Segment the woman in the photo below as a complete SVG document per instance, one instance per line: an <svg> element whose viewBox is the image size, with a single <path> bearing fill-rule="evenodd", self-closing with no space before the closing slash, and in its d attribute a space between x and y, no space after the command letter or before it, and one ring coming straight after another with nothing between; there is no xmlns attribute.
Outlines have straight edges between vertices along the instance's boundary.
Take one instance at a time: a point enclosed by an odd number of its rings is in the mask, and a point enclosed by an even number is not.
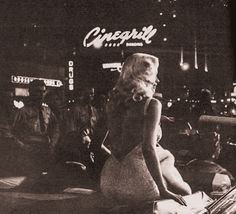
<svg viewBox="0 0 236 214"><path fill-rule="evenodd" d="M161 137L160 119L161 115L161 104L157 99L153 98L157 83L157 76L159 63L158 58L151 55L140 53L136 53L127 58L122 68L121 74L119 78L107 107L109 133L110 141L111 157L106 161L101 174L101 190L104 195L115 200L120 203L136 203L140 202L166 198L173 199L184 205L184 201L179 194L184 195L191 194L191 190L188 184L184 182L181 176L174 166L174 158L170 152L162 148L158 143Z"/></svg>

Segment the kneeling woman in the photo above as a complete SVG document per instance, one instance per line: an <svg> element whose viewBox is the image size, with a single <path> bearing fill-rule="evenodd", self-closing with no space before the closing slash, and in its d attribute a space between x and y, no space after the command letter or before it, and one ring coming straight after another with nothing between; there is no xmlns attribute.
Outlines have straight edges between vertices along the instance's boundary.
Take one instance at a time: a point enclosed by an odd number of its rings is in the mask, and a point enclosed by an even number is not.
<svg viewBox="0 0 236 214"><path fill-rule="evenodd" d="M100 184L102 193L106 196L115 200L120 203L136 203L140 202L167 198L168 199L173 199L181 204L185 204L181 196L191 194L191 190L188 184L184 182L180 174L174 166L174 158L170 152L162 148L158 143L161 137L160 119L161 115L161 104L157 99L153 98L157 83L157 76L159 63L158 58L148 54L136 53L127 58L122 68L121 76L119 78L107 107L108 121L108 126L110 130L110 146L112 155L106 162L102 171Z"/></svg>

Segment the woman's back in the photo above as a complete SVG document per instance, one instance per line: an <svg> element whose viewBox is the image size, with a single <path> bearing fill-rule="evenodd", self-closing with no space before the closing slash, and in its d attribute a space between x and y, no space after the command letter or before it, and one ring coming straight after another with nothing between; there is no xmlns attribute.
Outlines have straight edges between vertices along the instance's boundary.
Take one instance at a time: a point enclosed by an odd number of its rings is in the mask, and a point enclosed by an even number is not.
<svg viewBox="0 0 236 214"><path fill-rule="evenodd" d="M118 160L123 158L135 147L142 142L143 135L144 115L144 108L147 97L139 101L130 100L124 103L120 103L114 110L113 106L115 101L112 99L108 105L108 125L110 132L111 152Z"/></svg>
<svg viewBox="0 0 236 214"><path fill-rule="evenodd" d="M106 162L101 175L101 189L104 195L110 198L114 199L118 202L128 202L147 201L159 198L159 190L147 167L143 156L142 147L144 123L144 110L148 98L143 98L140 102L132 100L125 103L126 104L121 103L117 106L114 100L111 100L108 106L108 126L110 131L111 153L111 157Z"/></svg>
<svg viewBox="0 0 236 214"><path fill-rule="evenodd" d="M157 75L159 63L158 58L148 54L140 53L136 53L127 58L122 67L121 74L117 82L108 106L108 126L110 133L111 155L106 162L101 173L100 185L102 193L107 197L115 199L118 202L123 202L127 203L132 202L138 203L142 201L147 201L160 199L160 192L163 197L172 198L182 204L186 204L177 194L187 194L192 191L183 180L180 174L174 166L174 156L168 151L164 150L161 146L157 146L157 139L161 137L160 121L162 105L157 99L153 98L158 81ZM167 185L176 190L176 193L169 190Z"/></svg>

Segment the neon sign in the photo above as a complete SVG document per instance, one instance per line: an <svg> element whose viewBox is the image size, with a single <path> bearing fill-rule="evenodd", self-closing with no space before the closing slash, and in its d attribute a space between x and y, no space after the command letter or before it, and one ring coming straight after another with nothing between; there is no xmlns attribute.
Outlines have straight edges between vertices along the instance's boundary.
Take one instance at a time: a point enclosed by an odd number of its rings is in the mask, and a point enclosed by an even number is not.
<svg viewBox="0 0 236 214"><path fill-rule="evenodd" d="M73 61L69 61L68 64L68 73L69 71L68 76L68 87L70 91L74 90L74 63Z"/></svg>
<svg viewBox="0 0 236 214"><path fill-rule="evenodd" d="M28 84L32 81L36 79L43 80L45 82L46 86L57 87L61 87L63 85L61 80L51 79L42 78L32 77L22 76L18 76L12 75L11 78L11 82L14 83L24 84Z"/></svg>
<svg viewBox="0 0 236 214"><path fill-rule="evenodd" d="M116 71L121 72L122 64L119 62L115 63L103 63L102 65L103 69L110 69L110 71Z"/></svg>
<svg viewBox="0 0 236 214"><path fill-rule="evenodd" d="M123 44L125 43L127 47L128 46L143 46L144 42L145 44L149 44L152 42L151 39L156 33L157 31L158 30L151 25L147 27L145 25L139 32L135 27L131 30L127 31L121 31L109 32L104 28L96 27L92 29L92 30L88 32L83 41L83 46L88 48L89 47L93 46L99 48L104 45L104 47L118 47Z"/></svg>

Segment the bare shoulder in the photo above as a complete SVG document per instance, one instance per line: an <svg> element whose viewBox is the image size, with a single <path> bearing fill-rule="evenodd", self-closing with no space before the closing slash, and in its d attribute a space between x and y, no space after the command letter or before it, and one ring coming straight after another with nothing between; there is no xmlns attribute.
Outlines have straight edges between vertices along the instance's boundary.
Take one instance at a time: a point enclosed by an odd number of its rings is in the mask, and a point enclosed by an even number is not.
<svg viewBox="0 0 236 214"><path fill-rule="evenodd" d="M161 108L162 106L161 102L157 99L156 98L152 98L149 105L150 105L150 108Z"/></svg>
<svg viewBox="0 0 236 214"><path fill-rule="evenodd" d="M151 98L150 102L148 104L148 106L147 106L145 111L147 115L149 115L153 116L154 113L154 115L159 114L160 111L161 113L162 106L161 102L157 99L155 98Z"/></svg>

